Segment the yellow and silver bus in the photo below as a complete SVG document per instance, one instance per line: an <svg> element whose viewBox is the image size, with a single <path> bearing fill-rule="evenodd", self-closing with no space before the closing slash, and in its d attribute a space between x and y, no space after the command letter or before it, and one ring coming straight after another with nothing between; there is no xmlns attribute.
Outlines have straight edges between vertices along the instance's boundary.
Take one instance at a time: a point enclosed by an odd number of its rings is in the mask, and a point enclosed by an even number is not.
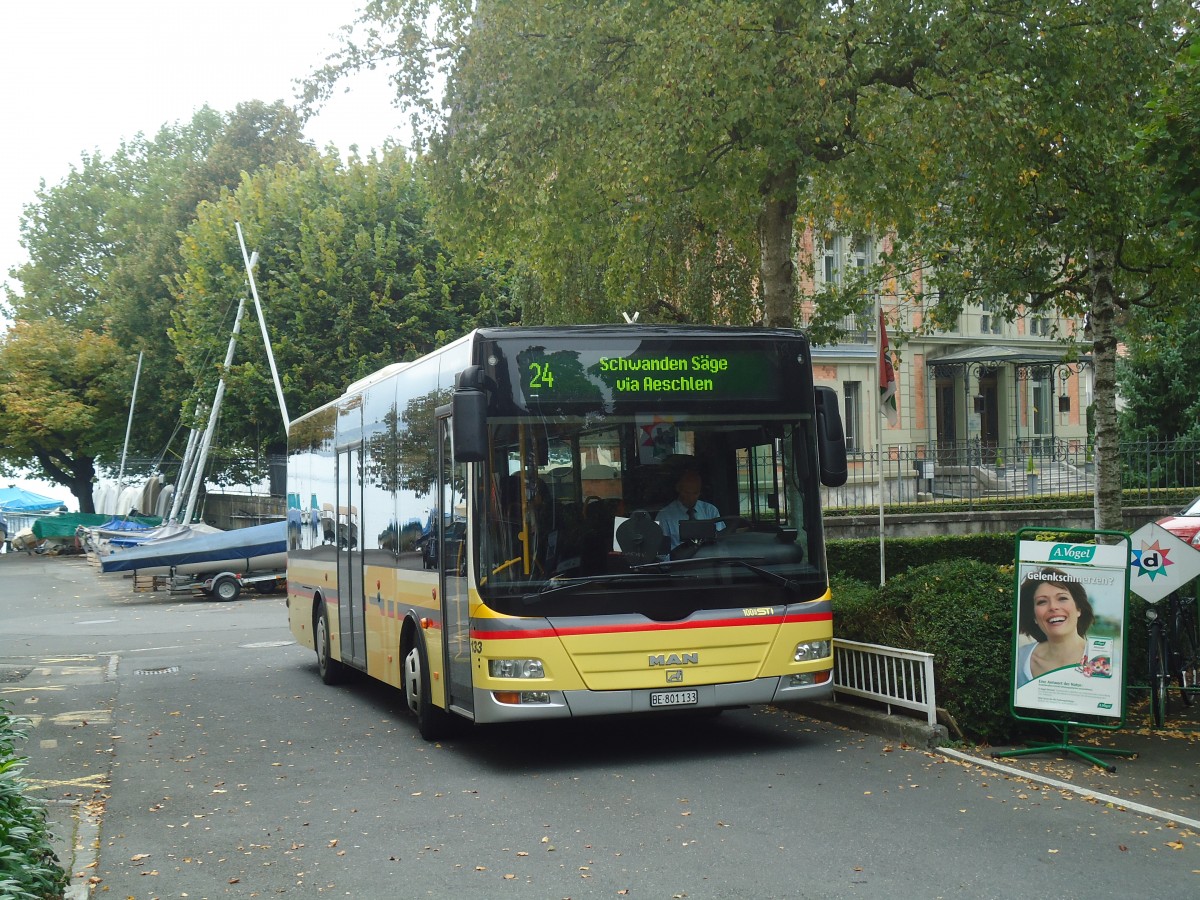
<svg viewBox="0 0 1200 900"><path fill-rule="evenodd" d="M814 388L809 341L795 330L631 325L481 328L413 362L395 364L349 387L344 396L294 421L289 432L287 601L291 632L315 651L320 677L331 684L353 669L401 689L425 739L438 738L457 717L480 724L563 717L718 709L831 694L832 620L820 507L820 486L845 483L846 450L837 400L831 389ZM673 524L667 513L683 473L700 480L703 515Z"/></svg>

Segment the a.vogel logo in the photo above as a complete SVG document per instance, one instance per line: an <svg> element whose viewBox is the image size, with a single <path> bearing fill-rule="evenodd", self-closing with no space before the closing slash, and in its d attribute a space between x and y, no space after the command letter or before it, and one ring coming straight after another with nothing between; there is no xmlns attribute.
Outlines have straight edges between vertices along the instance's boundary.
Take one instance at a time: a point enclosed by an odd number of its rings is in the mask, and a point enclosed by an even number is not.
<svg viewBox="0 0 1200 900"><path fill-rule="evenodd" d="M1096 705L1101 709L1113 709L1113 703L1109 702L1100 702Z"/></svg>
<svg viewBox="0 0 1200 900"><path fill-rule="evenodd" d="M1096 553L1096 546L1072 544L1055 544L1050 551L1049 561L1065 561L1077 563L1085 563L1090 561Z"/></svg>

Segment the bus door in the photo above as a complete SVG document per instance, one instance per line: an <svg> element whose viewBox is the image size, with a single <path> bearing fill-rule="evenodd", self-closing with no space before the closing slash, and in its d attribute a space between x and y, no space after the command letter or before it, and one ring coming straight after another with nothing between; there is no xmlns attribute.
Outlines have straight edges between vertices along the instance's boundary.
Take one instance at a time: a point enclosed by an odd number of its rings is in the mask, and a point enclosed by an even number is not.
<svg viewBox="0 0 1200 900"><path fill-rule="evenodd" d="M336 532L340 637L342 661L366 670L366 648L364 619L365 603L363 590L359 511L362 507L362 446L356 445L338 450L338 501L336 513Z"/></svg>
<svg viewBox="0 0 1200 900"><path fill-rule="evenodd" d="M439 594L442 599L444 655L446 674L447 706L469 713L473 711L472 674L470 651L470 621L468 584L468 514L466 498L467 470L466 464L454 462L451 445L451 416L443 415L438 418L438 502L440 513L437 526L439 583Z"/></svg>

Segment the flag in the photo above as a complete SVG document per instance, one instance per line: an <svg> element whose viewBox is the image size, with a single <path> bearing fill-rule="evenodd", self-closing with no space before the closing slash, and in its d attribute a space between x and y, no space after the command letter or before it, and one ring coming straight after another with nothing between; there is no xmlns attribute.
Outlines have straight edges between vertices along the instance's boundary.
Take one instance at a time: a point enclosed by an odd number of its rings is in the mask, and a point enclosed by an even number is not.
<svg viewBox="0 0 1200 900"><path fill-rule="evenodd" d="M896 378L889 347L889 343L882 310L879 311L880 350L879 369L880 407L881 413L887 418L889 425L893 426L898 423L898 413L896 397Z"/></svg>

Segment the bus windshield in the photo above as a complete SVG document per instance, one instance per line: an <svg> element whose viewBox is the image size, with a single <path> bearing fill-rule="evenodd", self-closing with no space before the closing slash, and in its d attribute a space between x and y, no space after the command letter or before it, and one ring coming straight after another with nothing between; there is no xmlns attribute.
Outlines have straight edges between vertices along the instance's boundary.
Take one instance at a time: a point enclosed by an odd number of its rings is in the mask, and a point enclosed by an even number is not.
<svg viewBox="0 0 1200 900"><path fill-rule="evenodd" d="M679 619L706 608L753 607L797 603L822 597L827 583L821 530L814 429L812 415L704 414L692 410L638 415L592 409L586 415L516 416L489 420L490 458L480 469L475 521L479 596L495 611L512 615L582 615L637 612L658 619Z"/></svg>

